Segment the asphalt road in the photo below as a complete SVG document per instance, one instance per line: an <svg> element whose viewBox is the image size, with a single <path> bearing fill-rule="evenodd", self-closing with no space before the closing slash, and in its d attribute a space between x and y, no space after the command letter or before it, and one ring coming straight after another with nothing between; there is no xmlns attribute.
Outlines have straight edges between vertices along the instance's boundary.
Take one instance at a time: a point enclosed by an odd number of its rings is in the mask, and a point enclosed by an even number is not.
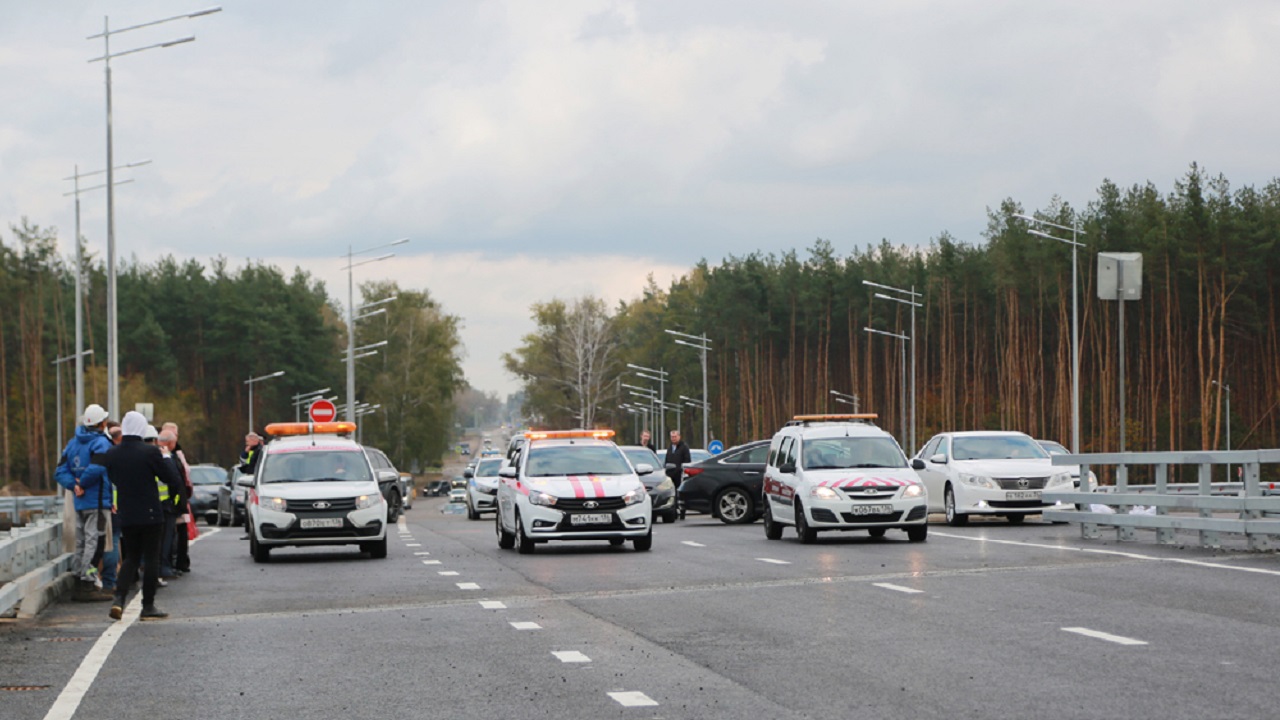
<svg viewBox="0 0 1280 720"><path fill-rule="evenodd" d="M900 531L876 541L861 533L821 535L817 545L801 546L789 530L782 541L767 541L759 524L731 527L702 516L656 528L654 549L646 554L598 543L541 545L531 557L497 549L491 515L479 523L441 512L439 499L419 499L393 536L387 560L367 560L351 549L277 550L268 565L254 565L237 528L207 534L192 549L194 573L162 589L158 604L173 615L164 622L111 623L105 604L63 604L36 620L0 624L0 687L0 712L4 720L80 717L270 718L830 718L1275 718L1274 674L1280 641L1280 555L1156 546L1149 534L1134 543L1080 540L1075 526L989 522L958 529L934 524L927 543L908 543Z"/></svg>

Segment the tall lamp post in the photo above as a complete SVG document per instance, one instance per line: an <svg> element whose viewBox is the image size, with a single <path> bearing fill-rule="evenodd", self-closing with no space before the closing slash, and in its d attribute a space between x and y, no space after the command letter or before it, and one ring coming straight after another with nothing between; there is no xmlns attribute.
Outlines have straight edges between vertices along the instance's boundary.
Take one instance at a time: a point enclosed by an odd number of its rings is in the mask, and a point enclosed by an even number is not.
<svg viewBox="0 0 1280 720"><path fill-rule="evenodd" d="M402 238L392 242L355 251L350 246L347 256L348 264L344 269L348 271L348 320L347 324L348 336L348 343L346 355L347 370L346 387L347 394L346 417L348 421L355 422L355 367L354 363L356 350L354 322L357 318L354 297L353 271L355 267L388 259L396 255L392 253L387 253L380 256L355 262L354 256L390 247L401 245L409 242L409 238Z"/></svg>
<svg viewBox="0 0 1280 720"><path fill-rule="evenodd" d="M295 421L301 422L300 410L303 405L307 405L323 397L323 395L332 389L327 387L322 389L293 395L291 399L295 408Z"/></svg>
<svg viewBox="0 0 1280 720"><path fill-rule="evenodd" d="M895 287L864 280L863 284L867 286L898 293L905 297L890 296L882 293L875 293L875 297L896 302L910 306L910 341L911 345L910 382L910 447L913 453L916 448L916 347L915 309L923 306L915 300L922 297L921 293L915 292L914 285L909 289Z"/></svg>
<svg viewBox="0 0 1280 720"><path fill-rule="evenodd" d="M1231 388L1229 384L1221 383L1216 380L1211 380L1212 384L1219 387L1225 392L1226 412L1226 450L1231 451ZM1226 464L1227 478L1227 483L1232 480L1230 463Z"/></svg>
<svg viewBox="0 0 1280 720"><path fill-rule="evenodd" d="M77 360L77 366L81 367L82 355L93 354L93 349L55 359L51 362L55 367L56 406L57 442L59 453L65 445L64 440L64 432L62 412L62 371L59 365L72 360ZM78 397L75 412L82 412L84 405L78 404L83 401L82 397Z"/></svg>
<svg viewBox="0 0 1280 720"><path fill-rule="evenodd" d="M864 327L864 331L870 333L898 339L900 343L900 359L902 379L900 390L900 400L902 409L901 426L901 436L905 441L907 434L907 417L908 413L906 391L907 380L906 373L907 364L906 359L906 342L912 339L905 335ZM908 454L915 452L914 443Z"/></svg>
<svg viewBox="0 0 1280 720"><path fill-rule="evenodd" d="M1030 234L1067 244L1072 247L1072 430L1071 450L1073 454L1080 454L1080 390L1079 386L1080 364L1080 355L1078 313L1078 250L1084 244L1078 241L1078 236L1084 234L1079 229L1078 221L1073 220L1073 226L1069 227L1015 212L1014 216L1036 224L1071 232L1071 239L1060 238L1033 228L1027 229Z"/></svg>
<svg viewBox="0 0 1280 720"><path fill-rule="evenodd" d="M699 350L701 362L702 375L703 431L703 449L710 444L709 423L709 407L707 354L712 342L705 334L698 336L667 329L666 333L676 336L674 340L676 344L687 346Z"/></svg>
<svg viewBox="0 0 1280 720"><path fill-rule="evenodd" d="M120 406L118 354L118 320L117 313L115 225L114 218L114 171L113 148L111 59L157 48L165 48L194 41L193 36L113 53L110 47L111 36L176 20L189 19L220 12L220 7L206 9L117 29L110 29L109 17L104 17L104 29L102 33L88 36L88 40L102 38L104 42L104 54L87 62L104 62L106 98L106 180L105 187L107 195L107 278L108 411L112 417L119 417Z"/></svg>
<svg viewBox="0 0 1280 720"><path fill-rule="evenodd" d="M644 379L655 381L659 383L659 405L661 412L659 419L658 438L666 438L665 425L666 406L665 399L665 385L668 379L668 373L662 369L654 369L630 363L626 367L637 371L636 375Z"/></svg>
<svg viewBox="0 0 1280 720"><path fill-rule="evenodd" d="M249 405L248 412L249 432L254 432L254 384L261 381L285 375L285 371L281 370L269 374L246 380L244 384L248 385L248 401Z"/></svg>

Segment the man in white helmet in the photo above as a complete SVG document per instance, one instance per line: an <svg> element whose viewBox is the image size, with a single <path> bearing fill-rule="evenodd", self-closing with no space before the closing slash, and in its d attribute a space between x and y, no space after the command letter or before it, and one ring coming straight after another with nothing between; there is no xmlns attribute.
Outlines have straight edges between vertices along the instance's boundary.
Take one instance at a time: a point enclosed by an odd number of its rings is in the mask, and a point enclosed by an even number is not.
<svg viewBox="0 0 1280 720"><path fill-rule="evenodd" d="M98 566L103 556L106 537L111 533L110 516L113 500L113 489L102 466L92 462L92 455L106 452L112 445L104 430L109 413L98 404L91 404L85 408L81 423L64 450L55 472L55 479L62 487L75 495L76 529L75 570L78 574L77 601L111 600L110 593L102 592Z"/></svg>

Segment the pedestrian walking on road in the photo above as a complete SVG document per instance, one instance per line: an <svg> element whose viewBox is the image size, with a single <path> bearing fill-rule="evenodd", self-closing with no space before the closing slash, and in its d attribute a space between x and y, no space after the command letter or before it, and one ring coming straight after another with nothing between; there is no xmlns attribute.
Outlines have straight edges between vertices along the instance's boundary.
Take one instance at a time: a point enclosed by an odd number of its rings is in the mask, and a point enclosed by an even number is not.
<svg viewBox="0 0 1280 720"><path fill-rule="evenodd" d="M676 495L679 508L678 517L684 520L685 512L684 505L678 501L679 495L678 491L683 477L683 466L691 462L691 456L689 448L682 440L681 433L678 429L672 429L670 433L670 445L666 452L664 462L666 469L666 473L676 487Z"/></svg>
<svg viewBox="0 0 1280 720"><path fill-rule="evenodd" d="M155 605L155 599L160 561L160 549L164 528L164 516L158 483L175 486L180 480L171 462L166 461L157 447L142 442L148 428L146 418L138 412L130 411L123 418L121 444L92 459L104 468L117 488L118 515L121 523L123 559L110 616L114 619L120 618L140 565L144 567L142 589L143 610L140 616L144 619L159 619L169 616Z"/></svg>
<svg viewBox="0 0 1280 720"><path fill-rule="evenodd" d="M113 493L104 468L91 460L95 454L105 453L112 445L105 432L108 412L99 405L91 404L85 408L81 423L63 451L60 462L55 471L55 479L65 489L74 494L76 548L75 553L75 570L78 576L75 599L86 601L107 600L110 596L100 590L102 583L98 568L106 546L106 538L111 534L110 515Z"/></svg>

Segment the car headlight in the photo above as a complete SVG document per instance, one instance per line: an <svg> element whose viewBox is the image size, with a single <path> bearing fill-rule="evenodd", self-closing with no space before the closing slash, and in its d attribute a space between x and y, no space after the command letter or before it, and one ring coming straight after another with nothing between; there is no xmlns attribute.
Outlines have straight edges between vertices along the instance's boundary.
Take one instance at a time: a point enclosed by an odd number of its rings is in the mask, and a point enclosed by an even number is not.
<svg viewBox="0 0 1280 720"><path fill-rule="evenodd" d="M1089 473L1089 485L1087 489L1091 492L1096 490L1098 486L1098 482L1096 474L1092 470Z"/></svg>
<svg viewBox="0 0 1280 720"><path fill-rule="evenodd" d="M1053 475L1049 478L1045 488L1050 488L1062 485L1068 485L1072 484L1072 478L1070 472L1064 472Z"/></svg>
<svg viewBox="0 0 1280 720"><path fill-rule="evenodd" d="M491 495L496 495L497 490L497 486L485 486L476 484L475 487L480 493Z"/></svg>
<svg viewBox="0 0 1280 720"><path fill-rule="evenodd" d="M819 499L826 500L837 500L841 497L832 488L824 486L816 486L810 489L810 495Z"/></svg>
<svg viewBox="0 0 1280 720"><path fill-rule="evenodd" d="M543 492L531 492L529 496L530 503L534 505L549 506L554 506L557 501L556 497Z"/></svg>
<svg viewBox="0 0 1280 720"><path fill-rule="evenodd" d="M903 498L915 498L925 496L924 486L917 484L916 484L906 486L903 492Z"/></svg>
<svg viewBox="0 0 1280 720"><path fill-rule="evenodd" d="M670 478L666 478L657 485L656 485L653 492L663 493L664 492L675 492L675 487L674 483Z"/></svg>
<svg viewBox="0 0 1280 720"><path fill-rule="evenodd" d="M383 501L381 494L373 494L371 495L361 495L356 498L356 509L365 509L373 507Z"/></svg>
<svg viewBox="0 0 1280 720"><path fill-rule="evenodd" d="M623 496L624 504L628 506L643 502L648 496L647 490L642 485L629 491Z"/></svg>
<svg viewBox="0 0 1280 720"><path fill-rule="evenodd" d="M259 506L265 509L280 512L285 512L287 504L283 498L277 497L266 497L259 495L258 500Z"/></svg>
<svg viewBox="0 0 1280 720"><path fill-rule="evenodd" d="M975 487L995 490L999 488L998 484L990 477L962 473L958 476L961 482Z"/></svg>

